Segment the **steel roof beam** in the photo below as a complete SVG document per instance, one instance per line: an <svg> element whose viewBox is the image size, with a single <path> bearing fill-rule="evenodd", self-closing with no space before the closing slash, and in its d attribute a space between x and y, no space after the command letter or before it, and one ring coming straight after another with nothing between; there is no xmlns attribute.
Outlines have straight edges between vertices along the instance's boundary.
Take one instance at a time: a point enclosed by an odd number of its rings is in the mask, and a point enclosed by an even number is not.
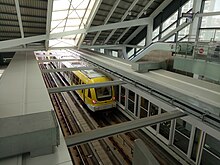
<svg viewBox="0 0 220 165"><path fill-rule="evenodd" d="M84 33L88 33L100 31L109 30L115 29L115 27L119 28L123 28L135 26L146 25L150 22L149 18L142 18L140 19L133 20L127 21L125 21L117 23L105 24L107 25L93 26L88 29L89 30L84 29L80 29L71 31L62 32L58 33L50 34L50 39L57 38L61 38L61 37L75 34Z"/></svg>
<svg viewBox="0 0 220 165"><path fill-rule="evenodd" d="M153 18L156 17L159 13L163 11L163 9L173 0L167 0L163 2L150 16L151 19L155 19ZM141 17L148 8L150 8L151 4L156 0L152 0L144 7L146 8L143 8L141 12L138 14L137 19ZM130 36L128 41L126 40L127 41L123 43L125 44L129 42L137 35L136 32L137 31L133 32ZM119 37L120 39L122 38L124 34ZM128 31L130 28L125 29ZM118 39L117 41L119 41Z"/></svg>
<svg viewBox="0 0 220 165"><path fill-rule="evenodd" d="M127 21L116 23L108 24L99 26L95 26L91 27L87 30L85 29L81 29L70 31L57 33L51 34L49 35L49 39L54 39L59 38L70 35L84 33L96 32L102 30L100 31L106 30L110 30L116 28L114 27L123 28L135 26L147 25L149 22L150 21L149 18L140 18L142 19L130 20L132 21ZM28 37L16 39L9 40L3 41L0 42L0 49L12 47L18 46L24 44L35 42L39 41L46 40L46 35L37 35L39 36Z"/></svg>
<svg viewBox="0 0 220 165"><path fill-rule="evenodd" d="M79 85L64 87L48 88L48 92L51 93L67 92L72 91L86 89L92 88L96 88L110 86L114 86L119 85L127 83L121 80L113 80L115 81L110 81L102 83L88 84Z"/></svg>
<svg viewBox="0 0 220 165"><path fill-rule="evenodd" d="M15 39L3 41L0 42L0 49L8 48L17 46L30 43L36 42L40 41L45 40L46 36L47 35L40 35L32 37L27 37L23 38Z"/></svg>
<svg viewBox="0 0 220 165"><path fill-rule="evenodd" d="M28 46L25 48L19 47L15 47L3 49L0 49L0 52L12 52L27 51L33 51L42 50L45 48L43 46L39 46L29 47Z"/></svg>
<svg viewBox="0 0 220 165"><path fill-rule="evenodd" d="M43 73L59 72L71 71L86 70L91 70L95 68L96 67L75 67L73 68L69 68L55 69L44 69L40 71Z"/></svg>
<svg viewBox="0 0 220 165"><path fill-rule="evenodd" d="M107 23L111 17L117 7L120 2L120 0L119 0L115 1L115 2L113 6L107 16L104 21L104 25L107 24ZM101 31L99 31L95 36L92 42L92 45L94 45L94 44L98 38L101 33Z"/></svg>
<svg viewBox="0 0 220 165"><path fill-rule="evenodd" d="M146 118L138 119L131 121L124 122L119 124L114 124L116 125L109 126L102 128L98 128L94 130L85 132L84 133L80 133L66 137L65 140L68 147L70 147L81 144L86 143L90 141L99 139L111 136L122 133L125 133L130 131L135 130L148 126L167 121L185 116L187 115L178 110L175 111L167 112L162 114L151 116Z"/></svg>
<svg viewBox="0 0 220 165"><path fill-rule="evenodd" d="M19 5L19 1L17 0L15 0L15 3L17 15L18 19L19 25L21 36L21 38L24 38L24 32L22 22L20 9ZM25 43L23 46L26 47Z"/></svg>
<svg viewBox="0 0 220 165"><path fill-rule="evenodd" d="M148 2L148 3L137 16L136 19L140 18L143 14L152 4L155 0L152 0ZM119 41L120 41L120 40L127 32L130 28L130 27L126 29L125 29L124 33L122 33L116 41L115 43ZM132 36L134 36L133 33ZM126 43L125 41L124 43Z"/></svg>
<svg viewBox="0 0 220 165"><path fill-rule="evenodd" d="M49 40L50 31L51 27L52 14L53 4L53 0L48 0L47 9L47 14L46 29L46 36L45 45L45 49L48 50Z"/></svg>
<svg viewBox="0 0 220 165"><path fill-rule="evenodd" d="M134 0L136 1L133 1L129 8L127 10L124 14L121 19L121 22L124 21L134 7L137 3L139 0ZM112 36L118 28L116 25L116 29L113 30L104 42L105 43L107 43Z"/></svg>

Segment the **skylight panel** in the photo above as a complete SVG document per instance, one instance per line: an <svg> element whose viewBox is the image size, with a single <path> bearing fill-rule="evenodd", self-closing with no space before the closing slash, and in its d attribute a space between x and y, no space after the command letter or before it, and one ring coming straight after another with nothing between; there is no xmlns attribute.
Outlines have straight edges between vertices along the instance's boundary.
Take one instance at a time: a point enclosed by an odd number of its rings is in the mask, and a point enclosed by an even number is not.
<svg viewBox="0 0 220 165"><path fill-rule="evenodd" d="M52 19L50 33L59 33L76 30L86 28L84 27L88 22L89 17L91 13L91 12L96 11L91 9L93 9L95 5L93 4L98 3L99 3L100 0L54 0L53 5ZM57 40L53 40L49 42L49 46L55 47L61 47L61 45L70 46L76 45L81 37L82 34L73 35L69 33L71 35L63 37Z"/></svg>
<svg viewBox="0 0 220 165"><path fill-rule="evenodd" d="M68 12L68 10L64 11L57 11L53 12L52 16L52 20L59 20L66 19Z"/></svg>
<svg viewBox="0 0 220 165"><path fill-rule="evenodd" d="M53 5L53 11L62 10L68 10L70 4L69 0L54 0Z"/></svg>

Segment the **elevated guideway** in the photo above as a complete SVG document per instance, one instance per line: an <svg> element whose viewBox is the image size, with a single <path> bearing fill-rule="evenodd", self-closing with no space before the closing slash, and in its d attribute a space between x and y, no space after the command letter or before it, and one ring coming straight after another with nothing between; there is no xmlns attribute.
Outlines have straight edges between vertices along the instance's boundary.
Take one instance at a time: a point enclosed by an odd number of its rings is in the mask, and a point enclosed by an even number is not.
<svg viewBox="0 0 220 165"><path fill-rule="evenodd" d="M139 88L148 92L156 97L165 101L169 104L174 105L182 109L187 113L193 116L197 117L197 119L203 122L208 123L216 128L216 126L219 130L220 116L220 102L219 104L220 96L220 90L219 85L214 84L210 83L200 80L170 72L164 70L160 70L152 71L145 73L138 73L132 70L131 66L131 62L116 58L99 55L91 51L85 50L76 51L78 50L72 50L73 54L76 52L80 54L83 59L119 77L123 80L134 85Z"/></svg>
<svg viewBox="0 0 220 165"><path fill-rule="evenodd" d="M174 43L157 42L156 42L154 43L153 43L136 53L129 57L128 59L133 62L138 62L136 61L140 60L151 52L156 50L167 51L171 52L175 52L176 46L176 44Z"/></svg>

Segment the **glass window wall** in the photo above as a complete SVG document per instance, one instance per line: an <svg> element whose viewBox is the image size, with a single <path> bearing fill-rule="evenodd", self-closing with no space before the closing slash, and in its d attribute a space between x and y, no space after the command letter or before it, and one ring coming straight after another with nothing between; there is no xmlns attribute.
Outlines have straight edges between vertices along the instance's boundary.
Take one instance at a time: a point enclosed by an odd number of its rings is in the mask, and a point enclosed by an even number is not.
<svg viewBox="0 0 220 165"><path fill-rule="evenodd" d="M151 116L158 115L159 107L152 103L150 103L149 116ZM155 131L157 126L157 125L153 125L151 126Z"/></svg>
<svg viewBox="0 0 220 165"><path fill-rule="evenodd" d="M121 86L121 103L124 107L125 105L125 88Z"/></svg>
<svg viewBox="0 0 220 165"><path fill-rule="evenodd" d="M181 119L176 119L176 124L175 131L174 140L173 144L182 151L186 154L187 154L189 142L190 137L191 129L192 126L188 123L185 121Z"/></svg>
<svg viewBox="0 0 220 165"><path fill-rule="evenodd" d="M133 114L134 112L134 105L135 97L135 93L133 91L129 90L128 103L128 110L132 112Z"/></svg>
<svg viewBox="0 0 220 165"><path fill-rule="evenodd" d="M140 112L140 118L143 118L148 116L148 107L149 101L146 99L142 97L141 98Z"/></svg>
<svg viewBox="0 0 220 165"><path fill-rule="evenodd" d="M169 135L170 131L171 121L165 121L167 122L160 123L159 133L168 140L169 140ZM166 112L168 112L163 109L161 109L161 114Z"/></svg>

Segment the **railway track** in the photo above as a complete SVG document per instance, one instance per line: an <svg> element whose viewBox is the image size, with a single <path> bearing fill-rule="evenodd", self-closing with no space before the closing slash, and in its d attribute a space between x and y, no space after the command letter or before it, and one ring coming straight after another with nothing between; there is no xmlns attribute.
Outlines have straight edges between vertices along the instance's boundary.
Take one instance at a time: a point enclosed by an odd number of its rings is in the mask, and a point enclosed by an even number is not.
<svg viewBox="0 0 220 165"><path fill-rule="evenodd" d="M93 113L87 112L85 107L82 104L82 103L75 93L71 91L71 92L52 94L50 95L56 111L57 117L59 120L63 133L65 137L77 133L91 130L99 127L103 127L114 124L120 123L129 120L121 114L114 110L107 116L103 113ZM116 135L111 137L96 141L93 141L85 145L81 145L69 148L70 153L74 164L132 164L132 159L134 143L134 139L140 138L148 143L148 139L144 138L144 134L139 131L134 131L134 132ZM54 73L50 74L43 74L47 87L65 86L69 85L62 76L63 75ZM162 160L160 155L158 156L158 149L152 152L161 164L166 164L173 165L179 163L173 159L172 160L168 158L162 154ZM48 65L47 68L54 68L54 65ZM151 141L150 147L155 148L155 147ZM45 65L41 65L42 70L46 68Z"/></svg>

